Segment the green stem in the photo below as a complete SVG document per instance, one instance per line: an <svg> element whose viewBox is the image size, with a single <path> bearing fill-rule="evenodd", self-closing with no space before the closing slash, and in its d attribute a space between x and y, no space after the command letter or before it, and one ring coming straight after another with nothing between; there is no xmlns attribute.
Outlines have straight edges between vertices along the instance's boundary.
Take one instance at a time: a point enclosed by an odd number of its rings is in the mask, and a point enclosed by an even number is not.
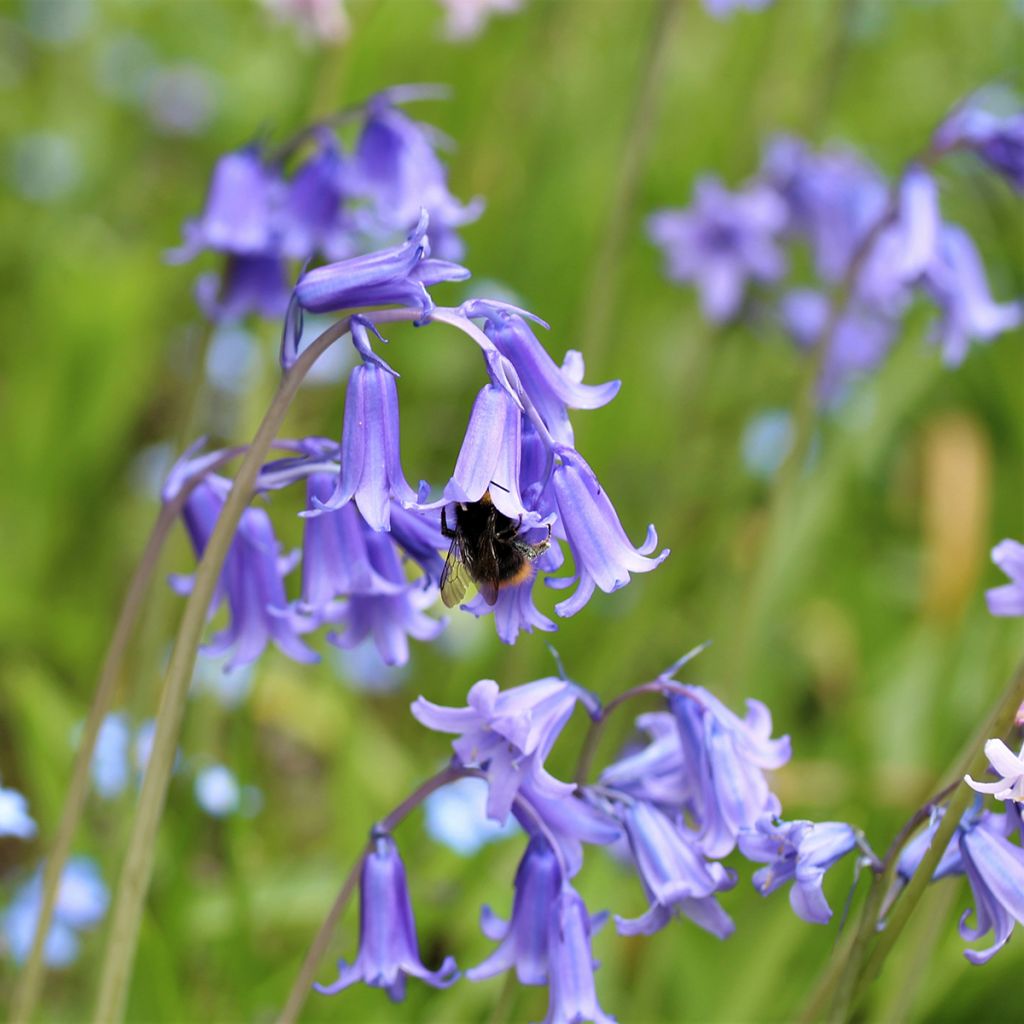
<svg viewBox="0 0 1024 1024"><path fill-rule="evenodd" d="M55 837L46 859L42 881L42 898L31 949L14 991L10 1011L11 1024L24 1024L32 1018L39 1000L44 972L45 940L49 933L61 879L88 796L91 764L101 726L113 703L127 650L158 564L164 544L188 497L201 477L186 482L174 499L162 505L128 587L106 652L75 758L71 779ZM238 455L236 450L224 454L224 462Z"/></svg>
<svg viewBox="0 0 1024 1024"><path fill-rule="evenodd" d="M317 358L349 329L348 317L330 326L300 356L285 376L246 454L196 572L192 590L187 601L162 690L152 751L137 804L124 865L118 882L93 1019L99 1024L115 1024L123 1019L145 898L152 874L157 832L166 796L191 679L208 608L239 521L249 503L257 475L303 379ZM372 316L377 323L413 320L421 315L419 310L402 309L377 312Z"/></svg>

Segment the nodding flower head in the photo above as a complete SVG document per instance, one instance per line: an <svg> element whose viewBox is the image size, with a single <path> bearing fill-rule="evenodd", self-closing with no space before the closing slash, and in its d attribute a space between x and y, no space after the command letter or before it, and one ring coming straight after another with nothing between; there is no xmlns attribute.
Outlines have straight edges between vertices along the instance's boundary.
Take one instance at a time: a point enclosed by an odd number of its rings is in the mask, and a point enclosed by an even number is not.
<svg viewBox="0 0 1024 1024"><path fill-rule="evenodd" d="M453 958L447 956L437 971L430 971L421 961L404 866L391 835L380 833L374 836L372 848L363 861L360 883L360 938L357 958L351 965L339 960L339 977L330 985L314 984L315 989L325 995L336 994L356 982L384 989L393 1001L404 999L407 977L415 977L436 988L447 988L460 976Z"/></svg>
<svg viewBox="0 0 1024 1024"><path fill-rule="evenodd" d="M934 145L938 152L959 148L970 150L1001 175L1019 192L1024 192L1024 112L1018 110L1005 116L984 108L976 99L962 104L945 120L936 133Z"/></svg>
<svg viewBox="0 0 1024 1024"><path fill-rule="evenodd" d="M992 561L1010 579L1010 583L986 591L986 598L989 610L993 615L1011 617L1024 616L1024 544L1007 538L994 547L991 553Z"/></svg>

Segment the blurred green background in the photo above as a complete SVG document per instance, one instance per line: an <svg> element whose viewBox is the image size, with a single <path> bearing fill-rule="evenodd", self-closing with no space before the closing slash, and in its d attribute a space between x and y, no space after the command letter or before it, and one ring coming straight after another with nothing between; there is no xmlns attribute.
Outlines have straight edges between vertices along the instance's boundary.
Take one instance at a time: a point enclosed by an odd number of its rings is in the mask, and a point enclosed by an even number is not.
<svg viewBox="0 0 1024 1024"><path fill-rule="evenodd" d="M418 646L393 691L366 693L334 654L308 669L270 652L259 662L249 700L229 711L207 694L190 703L182 749L191 763L222 762L264 794L259 814L216 822L198 810L185 772L172 785L129 1007L133 1021L268 1020L281 1005L302 956L371 825L448 757L447 739L420 729L406 710L416 694L456 704L479 677L511 685L553 673L550 640L573 678L607 697L646 679L705 638L714 644L687 673L739 710L746 695L764 700L793 741L794 761L775 778L787 817L851 820L881 849L958 755L1024 650L1022 625L988 616L981 592L1002 581L987 552L1002 537L1024 538L1024 353L1019 332L973 352L960 371L946 372L918 314L883 369L819 426L815 454L783 536L766 544L769 485L744 468L740 440L752 416L795 405L809 365L770 328L715 330L700 320L693 291L667 285L642 220L655 207L687 204L695 176L714 172L736 186L756 170L762 143L778 130L851 144L894 173L955 100L993 80L1021 88L1024 25L1019 4L990 0L781 0L766 12L717 21L690 1L661 33L663 4L641 0L531 0L466 46L444 42L434 0L349 2L351 41L318 49L253 3L2 3L0 7L0 272L3 585L0 589L0 778L27 793L41 833L33 843L0 839L0 909L47 849L70 772L73 727L82 719L127 579L156 513L151 468L201 432L222 443L248 440L275 386L277 326L264 326L235 392L205 370L210 340L190 294L197 267L167 267L162 257L201 205L216 156L259 135L281 141L308 121L401 81L449 83L453 99L409 108L458 141L449 158L453 193L487 198L486 214L463 232L476 282L436 293L452 304L497 282L551 323L550 351L583 350L589 382L622 377L622 395L606 409L574 416L578 440L636 539L651 520L673 555L663 566L545 633L501 646L490 622L457 615L446 642ZM760 899L742 865L740 886L721 898L738 931L723 944L684 921L645 941L602 931L596 941L601 1005L624 1022L787 1020L799 1011L838 931L800 923L783 893ZM966 884L955 880L930 891L872 995L871 1019L998 1020L1019 1014L1021 936L983 969L965 962L954 922L970 902ZM448 329L394 327L388 357L402 375L403 459L409 480L447 478L483 371L475 352ZM401 829L426 963L452 952L465 968L490 951L476 924L482 901L506 913L520 842L501 842L467 859L426 839L421 813ZM1008 189L958 160L941 170L944 213L973 231L1000 299L1024 292L1021 207ZM501 979L438 993L413 983L402 1006L364 988L308 1002L305 1020L486 1021L501 993ZM161 585L152 592L124 677L120 704L140 720L151 715L181 603ZM131 796L91 805L77 844L115 882L131 808ZM90 1004L102 940L92 933L75 968L50 975L44 1020L77 1020ZM590 907L634 915L644 906L638 882L597 850L579 880ZM344 383L307 384L290 418L289 433L340 433ZM515 989L507 1020L540 1020L546 992ZM554 774L571 773L583 724L575 720L553 755ZM297 495L273 500L283 537L298 540ZM179 530L160 572L191 571L191 555ZM841 909L852 878L846 861L827 880L832 906ZM643 117L635 113L655 50L665 62ZM331 951L354 956L357 916L352 906ZM604 736L602 759L629 735L628 714ZM638 168L630 206L620 205L631 162ZM0 959L0 1003L15 970Z"/></svg>

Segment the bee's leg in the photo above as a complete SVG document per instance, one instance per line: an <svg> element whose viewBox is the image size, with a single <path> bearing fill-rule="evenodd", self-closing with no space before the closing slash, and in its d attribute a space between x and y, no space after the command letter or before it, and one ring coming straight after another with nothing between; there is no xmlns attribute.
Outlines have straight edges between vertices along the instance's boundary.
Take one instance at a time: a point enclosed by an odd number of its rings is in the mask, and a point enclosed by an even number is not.
<svg viewBox="0 0 1024 1024"><path fill-rule="evenodd" d="M446 506L443 505L441 509L441 531L444 536L450 539L456 537L456 531L449 528L447 523L446 512Z"/></svg>

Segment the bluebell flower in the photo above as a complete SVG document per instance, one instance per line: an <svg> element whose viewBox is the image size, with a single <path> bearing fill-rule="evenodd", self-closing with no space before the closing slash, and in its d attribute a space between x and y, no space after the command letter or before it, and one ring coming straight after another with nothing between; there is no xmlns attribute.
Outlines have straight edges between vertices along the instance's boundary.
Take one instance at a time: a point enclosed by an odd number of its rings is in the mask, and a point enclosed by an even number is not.
<svg viewBox="0 0 1024 1024"><path fill-rule="evenodd" d="M268 319L276 319L284 314L288 307L291 290L284 261L274 255L247 256L232 255L227 258L222 274L203 274L196 282L195 296L200 309L211 320L217 322L234 322L254 312Z"/></svg>
<svg viewBox="0 0 1024 1024"><path fill-rule="evenodd" d="M594 960L591 949L591 933L604 919L604 914L592 919L580 895L568 882L563 881L562 887L549 918L548 947L549 1008L544 1024L581 1024L586 1021L595 1024L614 1024L615 1019L604 1013L597 1000L594 972L598 965Z"/></svg>
<svg viewBox="0 0 1024 1024"><path fill-rule="evenodd" d="M986 598L989 610L994 616L1017 617L1024 616L1024 545L1012 539L1007 539L1002 541L993 548L991 554L992 560L1010 579L1010 583L986 591Z"/></svg>
<svg viewBox="0 0 1024 1024"><path fill-rule="evenodd" d="M339 960L339 978L330 985L315 984L316 991L329 995L335 994L356 982L385 989L394 1002L404 998L407 977L415 977L436 988L449 987L459 976L454 959L448 956L436 971L429 971L421 961L404 866L392 838L384 832L374 835L373 847L363 861L360 882L360 938L357 958L351 965Z"/></svg>
<svg viewBox="0 0 1024 1024"><path fill-rule="evenodd" d="M734 924L713 898L715 893L732 888L736 882L736 874L716 862L705 860L688 835L656 807L642 800L627 800L620 805L618 813L625 829L633 859L650 903L648 911L636 919L616 918L616 928L624 935L652 934L664 927L676 913L687 916L719 938L727 938L734 930Z"/></svg>
<svg viewBox="0 0 1024 1024"><path fill-rule="evenodd" d="M37 832L37 824L28 812L28 803L24 795L12 788L5 788L0 785L0 838L7 837L13 837L26 840L34 837Z"/></svg>
<svg viewBox="0 0 1024 1024"><path fill-rule="evenodd" d="M771 740L771 716L766 706L755 700L747 700L748 715L742 720L702 687L687 686L690 698L673 693L668 701L678 724L688 790L684 805L697 826L697 841L704 854L717 859L732 851L741 829L754 827L763 814L778 815L782 809L778 799L768 786L764 771L779 768L788 761L790 754L789 736Z"/></svg>
<svg viewBox="0 0 1024 1024"><path fill-rule="evenodd" d="M942 124L935 135L934 146L939 153L956 148L964 148L972 151L1007 180L1017 191L1024 192L1024 112L1017 112L1004 116L983 108L974 101L969 100L954 111Z"/></svg>
<svg viewBox="0 0 1024 1024"><path fill-rule="evenodd" d="M127 787L131 774L129 754L133 731L124 712L114 712L107 715L101 724L97 737L91 764L91 772L93 785L100 796L109 799L119 795Z"/></svg>
<svg viewBox="0 0 1024 1024"><path fill-rule="evenodd" d="M396 547L389 534L375 531L360 521L369 567L375 578L379 578L399 587L395 592L352 593L347 599L320 613L317 618L343 627L343 633L328 633L328 641L345 649L351 649L368 637L372 638L385 665L404 665L408 659L408 637L428 641L436 639L446 624L425 614L423 610L435 602L435 592L407 579Z"/></svg>
<svg viewBox="0 0 1024 1024"><path fill-rule="evenodd" d="M460 307L466 317L485 319L484 331L498 350L513 366L526 394L532 402L549 432L556 442L569 446L573 445L573 433L568 414L568 409L594 409L607 405L618 392L622 382L616 380L600 385L584 385L582 381L584 369L583 357L577 350L568 351L561 367L557 365L537 338L522 315L504 304L473 300Z"/></svg>
<svg viewBox="0 0 1024 1024"><path fill-rule="evenodd" d="M44 946L44 959L48 966L60 968L69 966L77 959L79 948L79 933L95 927L105 914L109 900L107 889L94 862L84 857L70 858L64 869L59 886L50 931ZM19 964L26 960L31 949L42 900L42 884L41 871L37 871L14 895L2 918L2 930L10 955Z"/></svg>
<svg viewBox="0 0 1024 1024"><path fill-rule="evenodd" d="M1018 327L1024 319L1024 304L1017 302L996 303L990 293L983 263L971 238L962 228L946 224L942 231L937 254L924 275L924 286L940 310L940 318L933 339L941 346L946 365L957 366L965 359L972 341L990 341L1000 334Z"/></svg>
<svg viewBox="0 0 1024 1024"><path fill-rule="evenodd" d="M466 977L474 982L514 968L519 982L525 985L540 985L548 982L548 933L552 912L561 891L563 879L558 860L550 845L543 838L535 836L530 840L516 873L511 917L507 922L500 919L487 905L481 911L481 928L487 938L499 944L492 954L477 966L466 971Z"/></svg>
<svg viewBox="0 0 1024 1024"><path fill-rule="evenodd" d="M439 513L406 508L393 502L390 517L390 531L393 538L406 556L418 565L427 580L434 585L438 585L444 562L439 553L448 543L441 532Z"/></svg>
<svg viewBox="0 0 1024 1024"><path fill-rule="evenodd" d="M428 128L409 117L393 103L392 94L384 91L366 103L367 117L356 146L353 163L353 176L356 189L371 199L377 231L407 231L416 223L422 208L429 212L435 249L441 258L459 260L464 249L455 229L478 219L484 205L480 199L463 206L448 190L446 169L436 155Z"/></svg>
<svg viewBox="0 0 1024 1024"><path fill-rule="evenodd" d="M556 605L557 614L568 617L576 613L588 602L596 587L609 594L629 582L630 573L651 571L670 554L667 548L655 557L649 557L657 545L657 532L650 525L644 543L635 549L623 529L613 506L590 467L575 450L561 446L555 449L560 461L553 471L552 488L557 501L560 523L574 559L574 573L572 577L548 581L548 585L561 589L577 584L577 588L572 596Z"/></svg>
<svg viewBox="0 0 1024 1024"><path fill-rule="evenodd" d="M282 204L280 249L283 253L298 260L306 260L318 251L330 258L340 258L350 255L353 243L351 237L352 225L343 208L343 202L349 190L350 171L333 132L319 125L312 133L315 144L314 150L297 169L288 183Z"/></svg>
<svg viewBox="0 0 1024 1024"><path fill-rule="evenodd" d="M242 789L233 773L225 765L211 765L198 771L194 781L194 791L197 803L207 814L217 818L227 817L240 809L242 797Z"/></svg>
<svg viewBox="0 0 1024 1024"><path fill-rule="evenodd" d="M528 780L537 793L557 798L568 795L576 787L553 778L545 769L543 762L583 693L575 684L557 678L547 678L502 691L494 680L482 680L470 688L465 708L451 708L435 704L420 696L410 707L415 718L428 729L458 735L452 746L461 763L468 767L479 767L485 772L489 787L487 815L495 821L504 822L522 785Z"/></svg>
<svg viewBox="0 0 1024 1024"><path fill-rule="evenodd" d="M531 633L535 630L550 632L557 630L557 625L536 607L533 598L536 574L531 579L513 586L504 586L498 590L495 602L492 606L479 593L461 607L477 617L493 614L498 637L506 644L514 644L520 632ZM534 566L535 571L552 571L546 557L554 548L535 559ZM537 530L533 533L527 531L521 534L527 543L536 543L544 539L544 531Z"/></svg>
<svg viewBox="0 0 1024 1024"><path fill-rule="evenodd" d="M690 790L690 783L686 775L687 767L684 761L677 720L670 712L649 712L637 716L635 720L638 729L647 734L650 740L638 749L632 749L622 757L605 767L600 776L600 784L626 793L636 798L669 807L682 807Z"/></svg>
<svg viewBox="0 0 1024 1024"><path fill-rule="evenodd" d="M755 872L752 881L759 892L765 896L787 882L793 882L789 895L791 906L800 918L810 923L828 923L833 913L821 889L825 872L856 846L856 831L849 825L841 822L773 821L770 816L763 816L753 828L740 831L738 842L741 853L749 860L767 864Z"/></svg>
<svg viewBox="0 0 1024 1024"><path fill-rule="evenodd" d="M773 190L761 185L754 185L741 192L731 193L714 179L704 178L695 185L693 206L686 210L665 210L652 215L648 221L648 232L652 240L664 250L667 277L676 282L693 281L699 290L703 315L710 321L718 323L730 320L738 313L750 281L771 282L778 280L785 270L785 259L776 241L786 225L786 207Z"/></svg>
<svg viewBox="0 0 1024 1024"><path fill-rule="evenodd" d="M485 844L511 835L517 831L517 824L511 819L501 826L486 817L487 786L483 779L466 776L433 792L424 803L426 829L431 837L463 856L471 856Z"/></svg>
<svg viewBox="0 0 1024 1024"><path fill-rule="evenodd" d="M1019 755L1015 756L1008 746L1002 740L994 738L986 741L984 751L994 771L999 777L999 781L993 783L979 782L972 779L970 775L965 776L965 781L977 792L992 794L998 800L1024 802L1024 747Z"/></svg>

